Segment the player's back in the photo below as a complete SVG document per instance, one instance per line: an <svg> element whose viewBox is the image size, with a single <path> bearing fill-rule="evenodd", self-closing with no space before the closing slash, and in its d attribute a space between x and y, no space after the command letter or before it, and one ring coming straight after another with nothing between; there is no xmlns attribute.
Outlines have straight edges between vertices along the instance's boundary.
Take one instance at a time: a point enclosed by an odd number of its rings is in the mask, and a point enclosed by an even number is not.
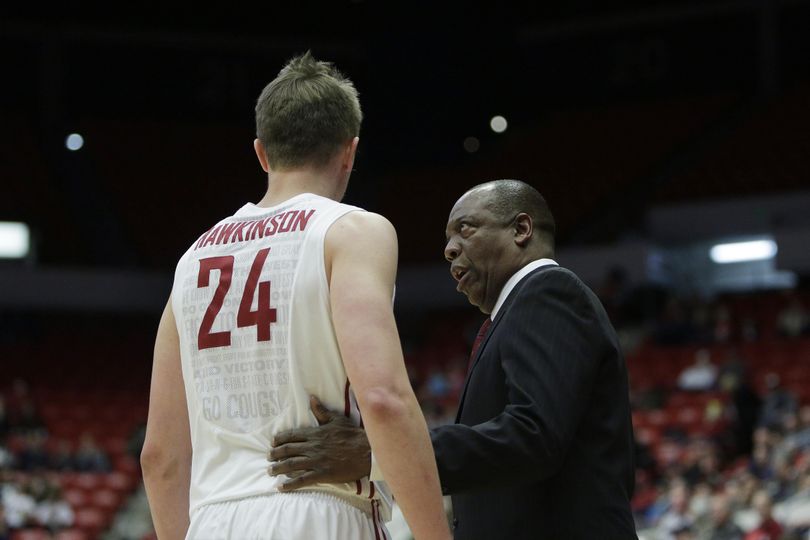
<svg viewBox="0 0 810 540"><path fill-rule="evenodd" d="M193 449L191 479L190 512L202 505L275 492L284 478L267 475L267 454L273 434L283 429L318 424L309 408L309 395L317 395L330 408L344 411L359 423L359 413L345 372L332 324L328 285L324 262L324 240L329 227L344 214L359 209L305 192L269 209L248 204L210 229L193 244L178 263L172 295L172 306L177 322ZM372 500L380 498L380 489L365 480L350 484L322 484L316 487L368 511Z"/></svg>

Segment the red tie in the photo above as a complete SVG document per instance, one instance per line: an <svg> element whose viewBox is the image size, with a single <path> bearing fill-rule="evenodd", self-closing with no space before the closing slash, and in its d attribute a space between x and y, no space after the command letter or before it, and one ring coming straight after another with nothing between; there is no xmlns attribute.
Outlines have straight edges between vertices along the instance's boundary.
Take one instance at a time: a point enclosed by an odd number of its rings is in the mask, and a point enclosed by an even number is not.
<svg viewBox="0 0 810 540"><path fill-rule="evenodd" d="M486 333L493 321L488 317L482 324L474 341L469 361L468 372L471 367L477 352Z"/></svg>

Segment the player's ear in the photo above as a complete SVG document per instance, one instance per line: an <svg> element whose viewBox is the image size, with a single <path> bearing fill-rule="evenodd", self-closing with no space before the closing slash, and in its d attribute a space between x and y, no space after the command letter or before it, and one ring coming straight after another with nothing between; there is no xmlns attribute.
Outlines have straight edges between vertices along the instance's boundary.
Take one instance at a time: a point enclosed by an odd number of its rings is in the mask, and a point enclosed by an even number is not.
<svg viewBox="0 0 810 540"><path fill-rule="evenodd" d="M531 216L526 213L520 213L515 217L514 228L514 235L515 243L521 247L525 247L531 238L533 233L533 224Z"/></svg>
<svg viewBox="0 0 810 540"><path fill-rule="evenodd" d="M261 141L257 137L254 141L254 149L261 166L263 170L267 173L269 173L269 167L266 152L264 147Z"/></svg>
<svg viewBox="0 0 810 540"><path fill-rule="evenodd" d="M353 164L355 159L357 149L359 142L359 137L354 137L344 148L341 162L341 166L342 170L346 172L350 172L353 168Z"/></svg>

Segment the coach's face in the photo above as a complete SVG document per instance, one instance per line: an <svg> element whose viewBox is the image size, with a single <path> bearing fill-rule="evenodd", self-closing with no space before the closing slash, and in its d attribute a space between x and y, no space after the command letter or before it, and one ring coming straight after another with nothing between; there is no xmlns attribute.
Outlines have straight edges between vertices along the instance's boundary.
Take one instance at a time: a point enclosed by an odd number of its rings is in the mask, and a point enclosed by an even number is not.
<svg viewBox="0 0 810 540"><path fill-rule="evenodd" d="M447 243L444 251L445 257L451 264L450 269L451 273L458 283L457 290L465 294L471 304L478 306L483 313L490 314L506 281L520 268L518 261L519 251L515 243L515 231L511 222L506 223L487 208L487 198L492 194L487 188L467 193L458 200L451 211L446 230Z"/></svg>

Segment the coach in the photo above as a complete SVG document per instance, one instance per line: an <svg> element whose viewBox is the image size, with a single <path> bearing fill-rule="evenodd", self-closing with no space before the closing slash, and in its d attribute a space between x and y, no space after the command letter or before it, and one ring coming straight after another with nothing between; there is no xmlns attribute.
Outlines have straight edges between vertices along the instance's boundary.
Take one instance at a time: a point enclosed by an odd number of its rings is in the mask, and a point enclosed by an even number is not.
<svg viewBox="0 0 810 540"><path fill-rule="evenodd" d="M633 442L626 370L617 337L599 300L574 274L553 262L555 223L545 200L534 188L517 180L499 180L474 187L457 201L448 219L445 255L460 291L487 316L474 348L455 424L432 429L431 436L443 491L452 495L456 539L591 539L618 540L636 538L629 502L634 485ZM271 473L291 476L286 488L295 489L317 482L352 480L370 474L369 448L363 433L335 414L328 414L312 401L322 426L279 435L270 454Z"/></svg>

